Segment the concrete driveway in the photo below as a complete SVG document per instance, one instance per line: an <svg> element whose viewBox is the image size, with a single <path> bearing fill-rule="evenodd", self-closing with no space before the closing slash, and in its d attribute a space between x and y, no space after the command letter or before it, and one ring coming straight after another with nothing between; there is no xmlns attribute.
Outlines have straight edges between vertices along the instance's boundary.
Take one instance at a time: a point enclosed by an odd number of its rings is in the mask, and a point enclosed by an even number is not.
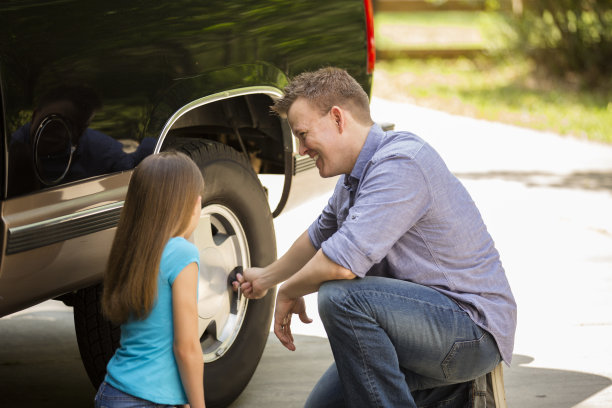
<svg viewBox="0 0 612 408"><path fill-rule="evenodd" d="M409 130L422 136L436 148L467 187L479 207L499 249L519 307L519 322L512 368L504 369L508 405L513 408L612 407L612 399L612 239L612 147L504 125L459 117L412 106L375 99L372 104L374 120L395 122L396 129ZM79 359L70 310L57 302L46 303L0 320L0 407L89 407L94 393ZM307 297L310 316L316 320L310 325L294 322L297 351L289 353L271 334L260 365L248 387L232 407L300 407L318 378L332 361L331 353L316 311L316 294ZM279 254L284 252L326 203L328 197L316 197L306 204L276 219Z"/></svg>

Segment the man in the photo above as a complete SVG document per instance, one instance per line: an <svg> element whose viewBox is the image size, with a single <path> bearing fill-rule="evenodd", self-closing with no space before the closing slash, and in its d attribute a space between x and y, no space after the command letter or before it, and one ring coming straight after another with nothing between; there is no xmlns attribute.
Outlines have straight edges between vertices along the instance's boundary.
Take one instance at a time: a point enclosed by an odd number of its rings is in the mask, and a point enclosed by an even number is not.
<svg viewBox="0 0 612 408"><path fill-rule="evenodd" d="M285 88L285 95L273 106L276 112L286 116L294 134L300 141L300 154L312 156L322 177L342 175L328 204L319 217L296 241L285 255L267 267L246 269L237 281L246 297L258 298L276 284L284 281L277 294L274 332L285 347L295 350L290 327L292 314L298 314L302 321L309 322L302 296L318 291L319 312L330 342L335 362L316 385L305 405L312 407L338 406L365 407L465 407L474 396L470 388L472 380L489 372L502 360L510 363L516 323L516 305L494 244L469 194L431 147L415 135L404 132L384 132L370 118L368 97L358 83L344 71L336 68L325 68L315 72L300 74Z"/></svg>
<svg viewBox="0 0 612 408"><path fill-rule="evenodd" d="M11 135L9 171L9 194L14 195L23 194L42 187L39 182L41 176L51 175L52 180L62 173L69 160L61 155L57 162L51 161L41 166L40 170L50 174L39 174L37 179L32 163L34 139L45 120L54 117L60 118L69 128L68 134L74 150L69 167L63 176L58 178L57 183L65 183L100 175L132 169L145 157L153 153L156 141L154 138L144 138L136 150L130 153L125 152L122 143L106 134L88 127L96 112L103 106L94 89L84 86L73 86L63 85L52 89L42 96L32 114L31 122L24 124ZM42 146L62 152L61 148L65 146L64 132L54 132L46 129L39 141L39 154ZM52 182L46 185L57 184Z"/></svg>

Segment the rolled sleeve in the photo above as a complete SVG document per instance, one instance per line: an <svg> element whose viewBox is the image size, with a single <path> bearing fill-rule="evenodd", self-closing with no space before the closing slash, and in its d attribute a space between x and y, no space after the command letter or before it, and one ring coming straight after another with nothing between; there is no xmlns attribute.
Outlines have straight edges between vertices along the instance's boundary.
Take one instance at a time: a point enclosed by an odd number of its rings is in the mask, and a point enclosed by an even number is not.
<svg viewBox="0 0 612 408"><path fill-rule="evenodd" d="M322 243L321 248L324 254L331 260L349 270L359 277L364 277L373 263L369 257L349 238L345 235L345 231L339 230L333 237Z"/></svg>
<svg viewBox="0 0 612 408"><path fill-rule="evenodd" d="M308 232L309 238L314 248L317 250L321 248L321 246L325 239L323 235L318 227L318 218L316 221L312 223L308 229Z"/></svg>

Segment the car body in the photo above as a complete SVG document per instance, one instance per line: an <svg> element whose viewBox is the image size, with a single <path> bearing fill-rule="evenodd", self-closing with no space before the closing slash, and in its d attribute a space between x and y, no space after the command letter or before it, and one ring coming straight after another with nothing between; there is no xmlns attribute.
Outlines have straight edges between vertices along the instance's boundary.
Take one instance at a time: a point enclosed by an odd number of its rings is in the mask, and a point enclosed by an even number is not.
<svg viewBox="0 0 612 408"><path fill-rule="evenodd" d="M0 317L49 299L60 299L71 305L77 300L86 320L88 307L97 304L97 294L133 167L145 156L174 147L190 152L205 149L199 160L203 169L221 152L232 164L240 163L262 179L278 184L278 194L268 207L258 209L268 226L273 217L303 200L321 185L311 158L298 156L294 139L286 121L270 113L270 107L292 76L327 65L345 68L370 93L373 63L372 10L369 0L310 1L302 0L249 1L77 1L24 0L3 2L0 6L0 73L2 136L1 196ZM203 209L203 217L216 233L222 230L237 243L219 252L221 257L232 251L243 254L217 265L222 276L229 276L232 267L269 263L276 258L276 245L255 249L246 218L221 199L212 196ZM240 181L226 181L223 168L208 183L217 183L220 196L232 188L240 196ZM233 335L238 336L248 324L247 301L227 295L223 286L220 293L244 309ZM230 360L225 350L231 343L216 347L211 360ZM259 320L269 326L272 301L268 300ZM238 394L234 390L210 405L224 405ZM76 328L83 357L84 337ZM273 230L259 233L273 240ZM254 369L264 346L259 344ZM239 392L246 383L233 386ZM236 238L242 230L243 242Z"/></svg>

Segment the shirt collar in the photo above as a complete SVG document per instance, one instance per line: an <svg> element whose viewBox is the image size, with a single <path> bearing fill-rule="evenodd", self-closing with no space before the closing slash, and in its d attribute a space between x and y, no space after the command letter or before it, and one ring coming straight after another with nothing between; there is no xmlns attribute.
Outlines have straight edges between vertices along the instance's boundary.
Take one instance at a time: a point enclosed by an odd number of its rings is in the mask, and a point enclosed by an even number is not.
<svg viewBox="0 0 612 408"><path fill-rule="evenodd" d="M367 137L349 177L345 177L345 182L353 179L352 181L356 181L360 180L367 164L371 159L376 151L381 141L384 136L384 132L380 126L375 123L370 129Z"/></svg>

